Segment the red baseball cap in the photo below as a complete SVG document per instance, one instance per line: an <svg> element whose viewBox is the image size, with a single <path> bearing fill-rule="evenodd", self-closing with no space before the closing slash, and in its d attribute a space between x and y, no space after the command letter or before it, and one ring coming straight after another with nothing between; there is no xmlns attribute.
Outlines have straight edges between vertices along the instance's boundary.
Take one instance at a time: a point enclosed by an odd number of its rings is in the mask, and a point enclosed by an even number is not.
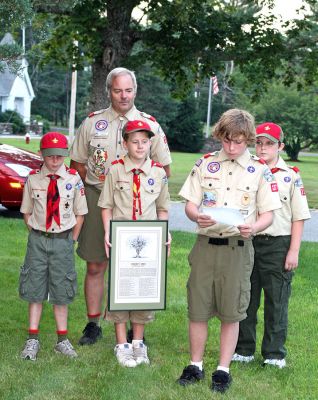
<svg viewBox="0 0 318 400"><path fill-rule="evenodd" d="M265 137L276 143L278 142L282 142L284 138L284 135L281 127L278 125L274 123L270 122L266 122L262 124L261 124L256 127L256 138L259 137Z"/></svg>
<svg viewBox="0 0 318 400"><path fill-rule="evenodd" d="M143 131L148 133L149 138L153 137L154 135L148 123L141 120L131 120L133 121L128 121L123 128L122 133L123 138L124 136L134 132Z"/></svg>
<svg viewBox="0 0 318 400"><path fill-rule="evenodd" d="M49 156L57 155L60 156L67 156L69 155L68 148L68 142L66 136L58 132L49 132L44 135L43 136L40 143L40 148L41 152L44 157Z"/></svg>

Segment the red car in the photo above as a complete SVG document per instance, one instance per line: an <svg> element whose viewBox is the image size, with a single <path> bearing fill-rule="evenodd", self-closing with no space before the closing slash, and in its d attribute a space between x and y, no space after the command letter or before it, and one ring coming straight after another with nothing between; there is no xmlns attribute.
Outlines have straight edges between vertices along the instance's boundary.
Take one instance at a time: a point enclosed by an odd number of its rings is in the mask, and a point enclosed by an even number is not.
<svg viewBox="0 0 318 400"><path fill-rule="evenodd" d="M34 153L12 146L4 144L0 144L0 203L5 207L9 209L18 209L21 205L23 189L26 180L29 173L32 169L39 169L43 162L40 156Z"/></svg>

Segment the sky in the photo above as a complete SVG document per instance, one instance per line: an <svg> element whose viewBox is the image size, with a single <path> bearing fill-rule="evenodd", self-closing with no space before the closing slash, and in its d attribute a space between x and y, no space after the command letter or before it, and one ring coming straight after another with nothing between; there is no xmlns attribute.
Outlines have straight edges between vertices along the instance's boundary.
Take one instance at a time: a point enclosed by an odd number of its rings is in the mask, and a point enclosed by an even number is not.
<svg viewBox="0 0 318 400"><path fill-rule="evenodd" d="M275 13L279 14L282 16L283 20L287 20L292 19L297 17L296 11L295 10L301 6L303 2L302 0L287 0L289 1L283 0L276 0Z"/></svg>

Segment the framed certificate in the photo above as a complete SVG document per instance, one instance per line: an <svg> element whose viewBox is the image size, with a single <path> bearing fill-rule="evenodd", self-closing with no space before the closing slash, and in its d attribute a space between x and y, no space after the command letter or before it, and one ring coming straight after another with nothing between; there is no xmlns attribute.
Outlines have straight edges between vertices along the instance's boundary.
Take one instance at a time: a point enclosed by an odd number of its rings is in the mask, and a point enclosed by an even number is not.
<svg viewBox="0 0 318 400"><path fill-rule="evenodd" d="M168 239L168 221L164 220L144 221L118 221L114 220L110 222L110 239L112 246L110 249L109 268L108 291L108 311L137 310L161 310L166 308L166 284L167 274L166 270L167 260L167 247L165 244Z"/></svg>

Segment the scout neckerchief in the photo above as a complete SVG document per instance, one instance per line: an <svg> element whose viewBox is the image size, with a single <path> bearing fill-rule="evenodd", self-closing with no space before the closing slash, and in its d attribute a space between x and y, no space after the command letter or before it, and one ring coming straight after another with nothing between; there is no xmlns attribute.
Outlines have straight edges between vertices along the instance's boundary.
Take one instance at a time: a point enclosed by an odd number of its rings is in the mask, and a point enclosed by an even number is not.
<svg viewBox="0 0 318 400"><path fill-rule="evenodd" d="M280 170L280 168L274 167L275 168L271 168L271 172L274 174Z"/></svg>
<svg viewBox="0 0 318 400"><path fill-rule="evenodd" d="M59 227L60 225L60 216L59 209L60 197L58 188L57 183L57 179L61 178L60 177L59 175L50 174L46 175L49 177L50 181L47 192L47 202L46 225L46 230L48 230L52 224L53 218Z"/></svg>
<svg viewBox="0 0 318 400"><path fill-rule="evenodd" d="M132 170L133 176L133 210L132 219L136 221L136 212L138 212L140 216L141 215L142 215L141 205L140 190L140 175L143 171L140 169L133 168ZM138 210L137 207L137 199L138 201Z"/></svg>

